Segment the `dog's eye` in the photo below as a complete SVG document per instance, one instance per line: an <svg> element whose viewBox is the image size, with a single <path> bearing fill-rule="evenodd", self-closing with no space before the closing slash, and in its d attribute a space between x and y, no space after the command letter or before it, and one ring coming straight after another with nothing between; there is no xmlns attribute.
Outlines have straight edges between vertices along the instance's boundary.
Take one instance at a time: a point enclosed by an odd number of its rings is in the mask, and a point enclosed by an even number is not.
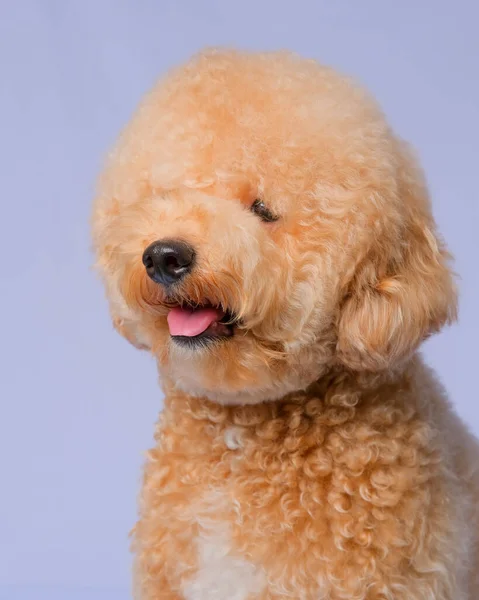
<svg viewBox="0 0 479 600"><path fill-rule="evenodd" d="M268 222L272 222L277 221L279 217L271 212L269 208L265 205L263 201L257 198L253 203L251 207L251 211L255 214L259 216L263 221Z"/></svg>

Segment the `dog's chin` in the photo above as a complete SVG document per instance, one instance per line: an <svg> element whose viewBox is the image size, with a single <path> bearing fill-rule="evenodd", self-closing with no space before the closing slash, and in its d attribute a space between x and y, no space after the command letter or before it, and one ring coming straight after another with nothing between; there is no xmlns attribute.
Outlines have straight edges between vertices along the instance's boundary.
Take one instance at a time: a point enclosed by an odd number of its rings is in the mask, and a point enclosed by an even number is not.
<svg viewBox="0 0 479 600"><path fill-rule="evenodd" d="M237 329L233 328L229 335L210 336L206 333L202 336L185 338L170 336L167 330L163 330L166 342L163 360L159 361L160 375L173 384L175 388L188 395L223 405L249 405L280 400L289 394L305 388L322 377L331 367L331 358L321 346L316 347L308 346L288 354L276 353L258 340L253 331L246 330L242 324Z"/></svg>
<svg viewBox="0 0 479 600"><path fill-rule="evenodd" d="M213 386L211 381L206 382L200 369L195 365L191 365L187 373L180 365L182 360L178 360L174 366L170 364L164 371L174 380L176 389L192 397L207 400L213 403L225 406L236 406L255 405L267 402L279 401L288 394L302 388L297 381L283 381L273 376L268 379L263 376L260 383L254 384L253 381L243 387L237 385L238 381L220 378Z"/></svg>

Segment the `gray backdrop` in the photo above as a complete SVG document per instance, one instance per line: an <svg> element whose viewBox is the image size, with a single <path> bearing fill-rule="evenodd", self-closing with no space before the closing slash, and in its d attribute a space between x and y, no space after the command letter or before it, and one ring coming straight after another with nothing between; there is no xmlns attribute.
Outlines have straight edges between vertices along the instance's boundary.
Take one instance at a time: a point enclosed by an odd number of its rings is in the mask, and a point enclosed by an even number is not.
<svg viewBox="0 0 479 600"><path fill-rule="evenodd" d="M0 384L1 411L0 426L0 600L123 600L129 597L130 563L127 534L134 521L142 451L151 444L153 423L161 404L153 361L131 348L112 331L101 289L89 269L88 216L93 184L102 156L144 92L165 69L205 45L229 44L258 49L290 48L330 64L360 78L379 98L396 130L416 145L427 171L440 227L456 256L462 294L460 324L427 343L427 360L437 368L461 415L479 432L477 347L479 291L477 272L478 250L479 91L477 22L479 13L475 0L421 0L262 1L44 0L0 0L0 9L1 267L0 286L3 350Z"/></svg>

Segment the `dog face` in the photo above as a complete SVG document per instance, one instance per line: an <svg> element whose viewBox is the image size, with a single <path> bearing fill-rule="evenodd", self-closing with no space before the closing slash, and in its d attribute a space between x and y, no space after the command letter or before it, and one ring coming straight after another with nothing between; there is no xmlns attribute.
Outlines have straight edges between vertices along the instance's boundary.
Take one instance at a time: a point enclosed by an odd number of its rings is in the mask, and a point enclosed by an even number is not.
<svg viewBox="0 0 479 600"><path fill-rule="evenodd" d="M114 324L129 341L154 353L163 377L187 392L223 402L253 402L278 398L293 390L302 389L333 367L381 372L404 362L424 338L455 316L455 295L445 251L437 237L422 177L406 147L391 132L373 101L361 90L328 69L288 54L248 54L209 52L172 73L147 96L110 157L100 182L93 215L93 234L98 267L106 285Z"/></svg>

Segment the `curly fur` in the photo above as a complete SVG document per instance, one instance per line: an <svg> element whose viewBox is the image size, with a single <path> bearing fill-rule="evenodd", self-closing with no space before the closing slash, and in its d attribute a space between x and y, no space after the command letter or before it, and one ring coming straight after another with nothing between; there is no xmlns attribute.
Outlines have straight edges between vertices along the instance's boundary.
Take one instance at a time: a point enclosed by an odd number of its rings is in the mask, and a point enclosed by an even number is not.
<svg viewBox="0 0 479 600"><path fill-rule="evenodd" d="M155 355L165 391L165 405L147 461L134 542L136 557L135 596L142 600L280 600L474 600L479 594L479 484L477 443L450 409L446 398L416 352L421 342L456 317L456 294L447 251L437 233L423 176L410 149L392 132L374 101L351 81L322 66L287 53L252 54L208 50L164 78L145 99L113 150L101 179L94 208L93 233L98 269L105 283L115 327L129 342ZM170 301L183 298L200 303L206 299L235 313L241 320L235 336L226 342L194 350L171 344L166 318ZM147 277L141 260L144 248L161 237L186 239L198 252L198 265L170 297ZM281 218L276 223L262 223L248 208L259 197Z"/></svg>

